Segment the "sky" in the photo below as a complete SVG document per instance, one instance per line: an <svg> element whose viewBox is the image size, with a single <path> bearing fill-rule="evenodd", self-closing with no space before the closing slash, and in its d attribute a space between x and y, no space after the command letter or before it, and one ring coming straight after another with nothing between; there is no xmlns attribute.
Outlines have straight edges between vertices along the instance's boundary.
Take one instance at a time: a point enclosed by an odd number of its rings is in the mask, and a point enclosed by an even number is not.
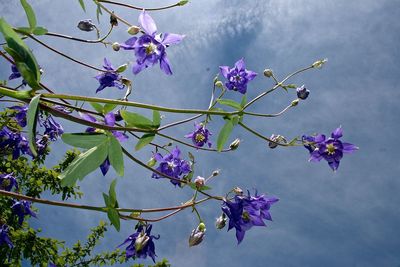
<svg viewBox="0 0 400 267"><path fill-rule="evenodd" d="M400 70L398 45L400 40L400 1L381 0L293 1L191 0L185 7L151 13L160 31L187 35L182 43L167 48L174 75L168 76L162 73L157 65L135 76L127 70L126 77L133 80L134 88L130 100L169 107L207 108L214 79L220 65L231 65L243 57L247 68L260 74L249 84L248 99L273 86L273 82L262 75L264 68L272 68L278 79L319 59L328 58L328 62L321 70L312 70L291 79L289 83L304 84L311 92L309 98L279 118L244 118L247 124L265 135L280 134L290 139L303 134L322 133L328 134L340 125L344 130L344 140L360 147L359 151L343 158L338 171L333 174L326 162L309 163L307 150L301 147L269 149L265 142L239 128L234 130L230 142L237 137L243 141L236 152L219 154L201 151L192 151L197 160L196 175L207 176L214 170L220 169L222 174L211 181L212 193L220 196L236 186L279 197L280 201L271 208L273 220L266 228L256 227L247 232L243 242L237 246L234 231L215 230L214 221L221 213L219 202L210 202L198 208L207 226L206 239L198 247L188 248L188 237L198 221L189 209L153 226L153 232L162 236L155 242L158 259L166 258L175 266L357 266L400 266L400 243L399 236L400 212L398 205L400 199L398 123L400 114L398 77ZM118 179L117 193L120 206L141 208L171 206L184 202L190 198L190 190L174 188L167 180L153 180L149 172L126 160L127 176ZM97 73L58 56L31 41L27 41L44 70L43 82L58 92L113 98L122 97L124 92L109 87L96 95L97 81L93 78ZM84 238L99 220L107 220L105 214L35 205L41 210L37 218L30 221L34 227L43 229L42 234L65 240L68 245ZM77 1L66 0L60 1L31 1L40 23L52 31L90 39L95 38L94 33L80 32L76 27L78 20L90 18L96 22L94 6L87 1L87 14L81 10ZM50 37L40 38L65 53L99 67L106 56L117 66L134 60L133 52L126 51L115 52L109 47L76 43ZM109 184L117 175L112 171L104 178L98 170L79 183L85 195L81 200L70 200L81 204L103 205L101 192L107 192ZM296 97L294 92L278 90L251 107L254 112L275 113L287 106ZM120 233L110 228L98 251L116 248L132 232L135 222L123 222ZM17 0L0 2L1 14L13 25L24 26L27 21ZM131 22L136 23L139 12L118 7L107 6ZM110 41L123 42L129 38L124 25L120 24L111 36ZM194 128L191 122L165 132L181 138ZM169 1L123 1L142 6L155 7L175 2ZM57 153L48 161L54 164L68 147L59 142L52 146ZM214 144L223 120L216 117L210 126ZM3 61L0 65L0 79L7 79L10 66ZM84 127L63 122L66 132L84 131ZM143 161L151 156L150 148L135 153ZM165 113L164 123L186 117ZM107 30L108 16L103 16L99 26L103 32ZM227 97L238 99L236 92L228 92ZM133 151L135 141L131 140L126 147ZM166 139L156 139L161 143L168 143Z"/></svg>

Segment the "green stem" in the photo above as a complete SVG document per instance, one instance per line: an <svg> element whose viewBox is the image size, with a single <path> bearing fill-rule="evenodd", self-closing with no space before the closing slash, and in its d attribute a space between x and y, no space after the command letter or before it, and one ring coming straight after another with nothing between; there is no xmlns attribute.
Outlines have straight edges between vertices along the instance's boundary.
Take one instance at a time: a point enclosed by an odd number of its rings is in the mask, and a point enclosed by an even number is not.
<svg viewBox="0 0 400 267"><path fill-rule="evenodd" d="M113 26L111 26L109 31L108 32L105 36L100 38L96 40L88 40L79 38L66 35L57 33L49 32L48 31L45 35L49 36L62 38L75 41L87 43L100 43L104 41L111 33L113 29Z"/></svg>
<svg viewBox="0 0 400 267"><path fill-rule="evenodd" d="M264 136L256 131L250 128L241 122L238 122L238 124L248 131L252 133L258 137L260 137L260 138L272 143L276 144L280 146L290 146L287 144L283 144L275 141L269 138Z"/></svg>
<svg viewBox="0 0 400 267"><path fill-rule="evenodd" d="M125 7L133 9L143 11L141 10L152 11L156 11L168 9L178 6L179 6L179 3L178 3L171 5L163 7L155 8L149 8L139 7L127 4L114 1L108 0L97 0L97 2L99 2L111 4Z"/></svg>

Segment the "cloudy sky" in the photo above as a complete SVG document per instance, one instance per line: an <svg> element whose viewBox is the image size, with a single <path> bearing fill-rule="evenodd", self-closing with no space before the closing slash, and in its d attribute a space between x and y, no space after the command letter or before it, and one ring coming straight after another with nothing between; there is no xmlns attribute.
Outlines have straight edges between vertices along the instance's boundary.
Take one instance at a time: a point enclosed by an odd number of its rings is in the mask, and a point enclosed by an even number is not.
<svg viewBox="0 0 400 267"><path fill-rule="evenodd" d="M333 173L325 162L309 163L307 151L301 147L270 150L265 142L238 128L231 137L243 139L240 148L231 154L217 154L194 150L198 162L196 175L208 176L214 169L221 169L221 175L212 182L213 193L221 195L235 186L257 190L279 197L280 201L272 209L273 221L265 228L254 228L247 232L244 241L238 246L233 232L217 231L213 226L214 220L220 213L220 203L212 202L198 208L207 224L207 237L199 247L188 248L187 241L190 232L197 224L196 217L188 210L155 225L153 231L162 235L156 243L158 257L168 259L175 266L400 266L400 246L399 233L400 215L399 144L398 140L400 107L398 103L400 94L397 78L399 74L400 1L288 0L268 1L211 0L193 0L185 7L151 13L158 25L159 31L186 34L186 38L181 44L167 48L174 75L166 76L156 66L134 77L129 71L125 75L135 83L131 100L171 107L204 108L208 105L213 78L221 65L232 65L243 56L248 68L261 74L249 85L248 97L252 98L274 84L262 76L263 69L271 67L278 78L322 58L328 58L329 62L323 69L310 71L290 80L299 85L305 84L311 92L311 96L281 118L245 118L246 123L266 135L281 134L288 138L318 132L327 134L340 125L344 128L344 140L359 145L360 151L344 157L338 172ZM150 179L151 174L126 160L127 176L118 179L117 191L120 207L156 207L176 205L190 198L190 190L174 188L168 181ZM98 85L93 71L76 65L28 40L44 71L43 81L56 91L93 96ZM107 220L104 214L36 205L41 209L38 218L32 224L43 229L43 234L66 240L68 245L84 238L100 219ZM81 10L77 1L66 0L60 1L32 0L39 22L51 31L94 39L94 34L79 32L75 26L80 19L95 18L95 8L87 1L87 14ZM134 55L128 51L115 52L101 45L88 45L47 37L42 39L66 53L99 67L106 56L116 65L134 61ZM79 183L86 195L79 203L103 205L101 192L107 192L109 183L117 175L111 172L104 178L98 170ZM294 94L278 90L252 107L253 112L276 113L296 98ZM120 233L111 228L98 250L114 249L133 231L134 222L124 222ZM23 26L26 20L17 0L0 2L1 13L12 25ZM128 37L125 26L121 24L111 37L111 41L124 42ZM116 12L133 23L137 22L138 12L114 7ZM192 129L192 122L166 132L181 137ZM108 87L97 96L113 98L122 97L124 93ZM48 161L53 164L68 147L60 143L52 147L59 153ZM155 7L168 1L124 1ZM210 126L215 140L222 121L216 118ZM9 76L9 66L3 61L0 65L1 80ZM145 161L152 155L149 149L136 154ZM108 16L102 16L100 26L103 32L107 30ZM85 129L68 123L65 130L71 132ZM166 123L183 117L164 113ZM227 96L237 99L237 95L231 91ZM134 144L132 140L126 147L132 150ZM161 144L169 141L157 138Z"/></svg>

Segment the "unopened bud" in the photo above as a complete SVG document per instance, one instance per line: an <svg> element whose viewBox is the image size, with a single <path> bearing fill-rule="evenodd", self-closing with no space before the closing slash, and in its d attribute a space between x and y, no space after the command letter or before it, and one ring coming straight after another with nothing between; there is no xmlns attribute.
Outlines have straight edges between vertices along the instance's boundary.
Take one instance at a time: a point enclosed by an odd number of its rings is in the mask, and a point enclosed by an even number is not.
<svg viewBox="0 0 400 267"><path fill-rule="evenodd" d="M273 71L270 69L265 69L263 73L265 77L269 78L273 76Z"/></svg>
<svg viewBox="0 0 400 267"><path fill-rule="evenodd" d="M268 144L269 148L273 149L277 147L279 143L287 143L287 141L285 137L281 135L278 135L272 134L270 138L271 140Z"/></svg>
<svg viewBox="0 0 400 267"><path fill-rule="evenodd" d="M121 115L121 110L116 110L118 111L114 112L115 120L118 121L122 121L123 119Z"/></svg>
<svg viewBox="0 0 400 267"><path fill-rule="evenodd" d="M212 172L212 176L218 176L220 174L220 170L215 170Z"/></svg>
<svg viewBox="0 0 400 267"><path fill-rule="evenodd" d="M222 88L223 87L223 83L220 81L216 81L215 84L216 87Z"/></svg>
<svg viewBox="0 0 400 267"><path fill-rule="evenodd" d="M243 195L243 190L241 188L237 187L236 186L233 190L233 192L237 195Z"/></svg>
<svg viewBox="0 0 400 267"><path fill-rule="evenodd" d="M118 22L117 18L114 14L113 12L110 16L110 24L113 26L118 26Z"/></svg>
<svg viewBox="0 0 400 267"><path fill-rule="evenodd" d="M91 19L86 19L88 20L83 20L79 21L79 22L77 26L80 30L89 32L94 30L96 26L92 23Z"/></svg>
<svg viewBox="0 0 400 267"><path fill-rule="evenodd" d="M326 58L322 60L319 60L313 63L312 66L314 68L322 68L322 66L329 60Z"/></svg>
<svg viewBox="0 0 400 267"><path fill-rule="evenodd" d="M237 138L229 145L231 146L229 146L231 150L235 150L239 147L240 143L240 139L238 138Z"/></svg>
<svg viewBox="0 0 400 267"><path fill-rule="evenodd" d="M197 176L197 177L194 181L195 184L197 188L202 188L200 187L204 186L205 182L205 178L201 177L202 176Z"/></svg>
<svg viewBox="0 0 400 267"><path fill-rule="evenodd" d="M120 44L118 42L114 42L112 45L112 49L115 51L119 51L120 49Z"/></svg>
<svg viewBox="0 0 400 267"><path fill-rule="evenodd" d="M203 241L205 235L206 229L205 225L204 223L200 223L197 227L196 229L192 230L191 234L189 238L189 245L190 247L195 246L199 244Z"/></svg>
<svg viewBox="0 0 400 267"><path fill-rule="evenodd" d="M291 106L294 107L298 105L299 101L299 99L296 99L291 102Z"/></svg>
<svg viewBox="0 0 400 267"><path fill-rule="evenodd" d="M297 95L298 98L304 100L307 98L310 92L310 91L306 89L304 85L302 85L302 86L296 89Z"/></svg>
<svg viewBox="0 0 400 267"><path fill-rule="evenodd" d="M219 217L217 218L215 224L217 229L223 229L225 227L227 219L225 213L224 213Z"/></svg>
<svg viewBox="0 0 400 267"><path fill-rule="evenodd" d="M152 167L154 167L157 161L156 161L154 157L151 157L149 161L147 162L147 166Z"/></svg>
<svg viewBox="0 0 400 267"><path fill-rule="evenodd" d="M135 26L130 26L127 31L128 33L132 35L137 35L135 34L139 33L140 29L140 27L133 25Z"/></svg>

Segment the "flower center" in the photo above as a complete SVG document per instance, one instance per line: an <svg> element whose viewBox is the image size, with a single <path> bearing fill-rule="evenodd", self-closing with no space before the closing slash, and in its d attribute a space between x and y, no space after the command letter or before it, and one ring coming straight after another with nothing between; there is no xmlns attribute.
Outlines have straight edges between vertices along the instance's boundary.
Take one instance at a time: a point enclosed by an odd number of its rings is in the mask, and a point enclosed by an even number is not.
<svg viewBox="0 0 400 267"><path fill-rule="evenodd" d="M246 211L245 210L242 214L242 217L243 221L248 222L250 221L250 216L248 212Z"/></svg>
<svg viewBox="0 0 400 267"><path fill-rule="evenodd" d="M335 153L335 151L336 147L332 144L328 144L326 147L326 153L327 151L329 155L331 155Z"/></svg>
<svg viewBox="0 0 400 267"><path fill-rule="evenodd" d="M176 166L174 162L173 161L169 161L171 162L168 162L168 169L173 170Z"/></svg>
<svg viewBox="0 0 400 267"><path fill-rule="evenodd" d="M235 80L238 82L242 80L242 78L239 74L235 76Z"/></svg>
<svg viewBox="0 0 400 267"><path fill-rule="evenodd" d="M157 47L154 43L150 42L146 47L146 51L145 49L147 55L151 55L150 54L154 53L157 48Z"/></svg>
<svg viewBox="0 0 400 267"><path fill-rule="evenodd" d="M4 179L2 182L1 187L4 188L8 187L11 183L12 182L8 179Z"/></svg>
<svg viewBox="0 0 400 267"><path fill-rule="evenodd" d="M196 142L203 142L205 140L205 136L203 134L197 133L199 134L196 134L195 138Z"/></svg>

